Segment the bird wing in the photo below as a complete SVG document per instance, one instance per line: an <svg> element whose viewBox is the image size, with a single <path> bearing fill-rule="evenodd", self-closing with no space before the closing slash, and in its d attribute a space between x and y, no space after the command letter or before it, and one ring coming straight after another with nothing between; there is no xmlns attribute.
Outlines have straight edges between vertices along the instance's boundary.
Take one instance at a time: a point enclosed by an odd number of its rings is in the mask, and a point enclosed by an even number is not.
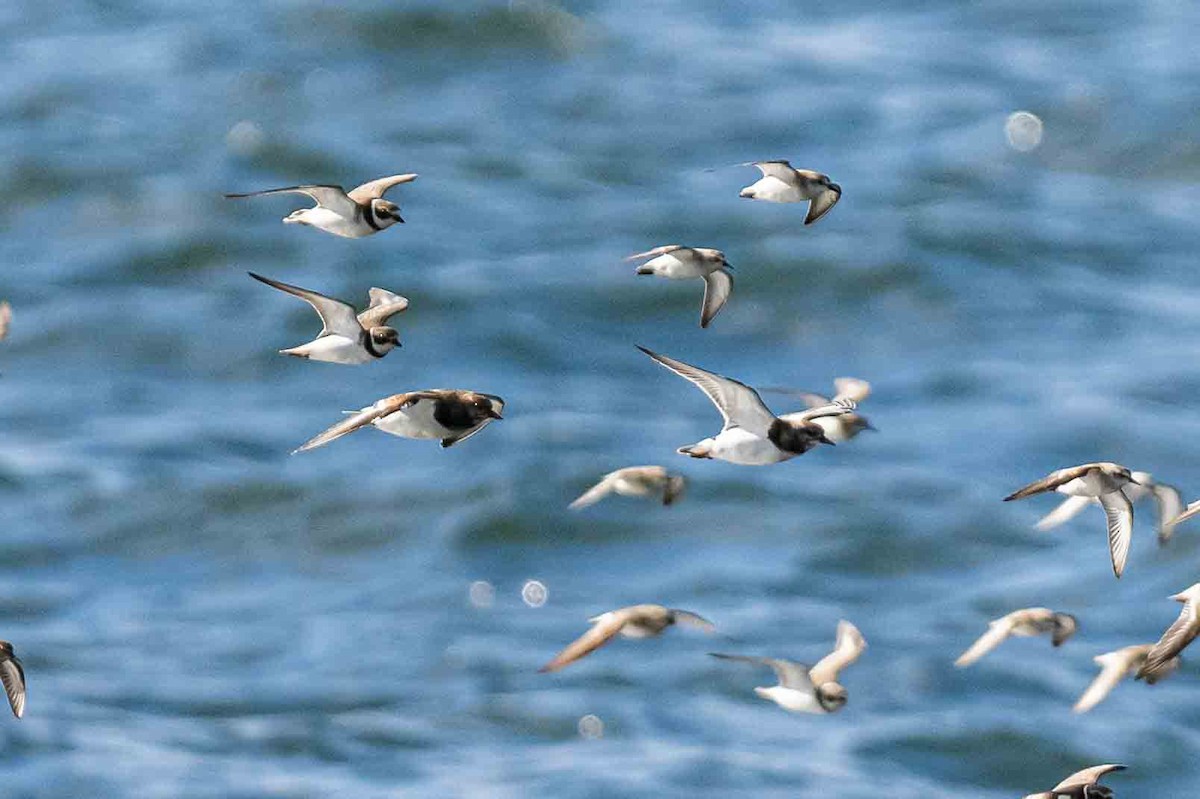
<svg viewBox="0 0 1200 799"><path fill-rule="evenodd" d="M302 185L247 193L225 194L226 198L236 199L281 194L301 194L309 197L320 206L332 211L345 218L353 218L358 211L358 207L354 200L347 195L342 187L334 185Z"/></svg>
<svg viewBox="0 0 1200 799"><path fill-rule="evenodd" d="M1166 671L1170 661L1177 656L1200 634L1200 618L1197 618L1197 604L1189 600L1184 605L1177 620L1168 628L1151 650L1136 675L1138 679L1153 677L1157 679L1160 673Z"/></svg>
<svg viewBox="0 0 1200 799"><path fill-rule="evenodd" d="M623 610L602 614L589 630L570 644L538 671L544 673L558 670L587 655L606 643L618 634L628 619L628 613Z"/></svg>
<svg viewBox="0 0 1200 799"><path fill-rule="evenodd" d="M677 251L681 249L685 249L684 245L675 244L656 247L650 250L628 256L623 260L631 261L655 257Z"/></svg>
<svg viewBox="0 0 1200 799"><path fill-rule="evenodd" d="M796 171L787 160L772 160L768 161L747 162L742 166L754 166L759 169L764 177L775 177L790 184L794 184L796 179Z"/></svg>
<svg viewBox="0 0 1200 799"><path fill-rule="evenodd" d="M758 390L765 393L772 393L786 395L795 397L805 404L808 409L830 404L832 401L830 397L820 394L787 387L760 387Z"/></svg>
<svg viewBox="0 0 1200 799"><path fill-rule="evenodd" d="M1075 478L1082 476L1096 464L1087 464L1056 470L1047 476L1022 487L1005 498L1004 501L1009 501L1051 491Z"/></svg>
<svg viewBox="0 0 1200 799"><path fill-rule="evenodd" d="M809 674L809 670L806 665L788 660L714 653L709 653L711 656L722 659L748 663L761 666L768 666L774 670L781 686L801 691L814 691L814 686Z"/></svg>
<svg viewBox="0 0 1200 799"><path fill-rule="evenodd" d="M1059 526L1077 515L1086 507L1094 502L1094 498L1088 497L1070 496L1035 524L1037 530L1044 531Z"/></svg>
<svg viewBox="0 0 1200 799"><path fill-rule="evenodd" d="M723 269L719 269L704 275L705 290L700 324L702 328L707 328L712 320L724 306L732 290L733 282L732 276Z"/></svg>
<svg viewBox="0 0 1200 799"><path fill-rule="evenodd" d="M710 633L714 632L716 628L714 624L710 621L697 614L687 611L673 608L669 610L673 615L676 624L683 623L703 630Z"/></svg>
<svg viewBox="0 0 1200 799"><path fill-rule="evenodd" d="M1173 536L1176 521L1185 511L1182 496L1178 489L1171 485L1155 482L1151 488L1158 509L1158 540L1160 545L1166 544Z"/></svg>
<svg viewBox="0 0 1200 799"><path fill-rule="evenodd" d="M1109 544L1113 570L1116 577L1120 578L1125 568L1132 536L1133 520L1132 504L1124 493L1119 490L1100 495L1099 500L1106 513Z"/></svg>
<svg viewBox="0 0 1200 799"><path fill-rule="evenodd" d="M338 334L357 341L363 330L353 306L341 301L315 292L249 272L251 277L267 285L305 300L317 311L323 323L323 328L320 335Z"/></svg>
<svg viewBox="0 0 1200 799"><path fill-rule="evenodd" d="M724 420L723 430L738 427L742 428L755 435L766 437L775 417L752 388L740 382L656 353L639 346L640 350L669 370L693 383L705 393L721 413Z"/></svg>
<svg viewBox="0 0 1200 799"><path fill-rule="evenodd" d="M1099 778L1111 772L1124 770L1127 766L1115 764L1107 764L1093 767L1079 771L1066 778L1053 789L1054 792L1065 791L1095 784Z"/></svg>
<svg viewBox="0 0 1200 799"><path fill-rule="evenodd" d="M384 289L373 287L369 290L370 306L358 315L357 319L362 328L366 330L385 325L390 317L406 310L409 305L409 299Z"/></svg>
<svg viewBox="0 0 1200 799"><path fill-rule="evenodd" d="M363 184L346 193L349 199L360 205L365 205L374 199L382 198L387 191L397 185L413 181L417 178L418 174L409 173L377 179Z"/></svg>
<svg viewBox="0 0 1200 799"><path fill-rule="evenodd" d="M790 414L789 416L796 417L798 422L807 422L813 419L825 417L845 415L853 412L858 407L852 399L836 399L829 404L810 408L798 414Z"/></svg>
<svg viewBox="0 0 1200 799"><path fill-rule="evenodd" d="M370 406L350 415L340 422L328 428L293 451L294 454L322 446L373 422L381 417L391 413L429 396L424 392L411 392L395 395L382 399Z"/></svg>
<svg viewBox="0 0 1200 799"><path fill-rule="evenodd" d="M475 426L455 433L440 440L440 446L443 448L448 448L464 441L476 434L493 421L495 420L491 418L485 418Z"/></svg>
<svg viewBox="0 0 1200 799"><path fill-rule="evenodd" d="M1200 513L1200 499L1187 505L1183 512L1170 522L1172 528Z"/></svg>
<svg viewBox="0 0 1200 799"><path fill-rule="evenodd" d="M839 377L834 380L835 394L835 399L850 399L857 403L866 400L870 393L872 387L868 381L851 377Z"/></svg>
<svg viewBox="0 0 1200 799"><path fill-rule="evenodd" d="M21 662L14 656L9 656L0 662L0 677L15 717L19 719L23 716L26 698L25 677Z"/></svg>
<svg viewBox="0 0 1200 799"><path fill-rule="evenodd" d="M1134 661L1124 649L1097 656L1094 660L1101 668L1100 672L1074 705L1073 712L1079 714L1088 712L1105 699L1133 667Z"/></svg>
<svg viewBox="0 0 1200 799"><path fill-rule="evenodd" d="M841 195L840 189L828 188L811 200L807 214L804 223L806 225L811 224L818 220L830 211L840 199Z"/></svg>
<svg viewBox="0 0 1200 799"><path fill-rule="evenodd" d="M612 492L615 480L613 472L604 476L601 480L586 491L569 505L570 509L578 510L594 504L605 497Z"/></svg>
<svg viewBox="0 0 1200 799"><path fill-rule="evenodd" d="M990 622L988 631L982 635L978 640L955 661L955 665L960 668L966 667L971 665L1000 645L1011 633L1014 625L1010 615Z"/></svg>
<svg viewBox="0 0 1200 799"><path fill-rule="evenodd" d="M818 662L809 672L809 676L814 684L821 685L827 682L836 681L841 670L856 661L867 647L867 643L858 628L848 621L842 620L838 624L835 649Z"/></svg>

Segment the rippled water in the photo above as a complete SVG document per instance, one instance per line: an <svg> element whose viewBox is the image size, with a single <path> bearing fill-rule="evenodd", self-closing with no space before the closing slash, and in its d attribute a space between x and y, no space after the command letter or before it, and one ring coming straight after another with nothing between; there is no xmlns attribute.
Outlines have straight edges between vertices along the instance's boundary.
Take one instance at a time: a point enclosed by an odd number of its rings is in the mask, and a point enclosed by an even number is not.
<svg viewBox="0 0 1200 799"><path fill-rule="evenodd" d="M1160 551L1142 506L1128 572L1112 580L1097 513L1046 535L1031 530L1052 499L1001 504L1008 491L1057 467L1107 458L1200 492L1195 255L1200 247L1198 6L1180 1L841 4L592 1L559 7L525 3L144 3L11 3L0 10L8 67L0 81L4 279L16 316L0 359L0 637L13 641L30 677L26 718L0 720L0 772L10 797L730 797L1020 797L1094 762L1131 764L1109 782L1124 796L1178 796L1196 785L1200 716L1194 667L1153 688L1126 683L1088 717L1069 714L1101 651L1155 639L1178 612L1166 597L1200 578L1200 528L1185 527ZM638 343L756 384L826 389L835 375L864 376L876 389L864 409L882 432L766 470L684 460L672 451L716 431L719 419L700 394L638 354ZM502 394L506 419L452 450L366 431L295 458L288 451L350 409L396 392L442 385ZM404 348L357 370L275 356L315 332L308 308L245 277L247 269L361 302L369 285L387 286L413 300L399 324ZM422 177L398 192L408 225L356 242L279 224L292 198L226 202L220 193L312 181L350 183L408 170ZM871 648L844 676L851 703L836 717L789 716L751 693L770 676L705 657L714 648L811 660L826 652L839 617L856 621ZM690 608L718 622L720 638L682 629L650 641L619 641L555 676L535 670L600 612L639 601ZM733 299L707 332L697 328L700 285L635 278L623 255L673 241L724 249L738 269ZM754 170L708 168L780 156L828 173L846 189L842 203L814 227L801 226L803 208L739 201ZM1059 651L1042 640L1014 640L967 672L950 664L992 617L1033 604L1078 614L1082 631ZM662 462L692 478L687 498L671 509L619 498L575 514L565 505L606 470ZM1003 124L1018 109L1044 120L1042 146L1022 153L1007 145ZM521 601L529 579L549 588L541 608ZM468 602L476 580L495 588L490 607ZM587 714L601 722L601 738L580 735Z"/></svg>

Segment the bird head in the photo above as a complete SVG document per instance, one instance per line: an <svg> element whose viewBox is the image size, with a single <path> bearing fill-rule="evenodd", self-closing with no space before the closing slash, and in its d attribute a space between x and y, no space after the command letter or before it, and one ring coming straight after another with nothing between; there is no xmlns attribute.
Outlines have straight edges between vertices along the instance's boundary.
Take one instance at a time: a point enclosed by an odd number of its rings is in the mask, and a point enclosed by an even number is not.
<svg viewBox="0 0 1200 799"><path fill-rule="evenodd" d="M380 355L384 354L394 348L402 346L401 345L398 333L394 328L383 326L370 328L369 333L373 347Z"/></svg>
<svg viewBox="0 0 1200 799"><path fill-rule="evenodd" d="M395 203L381 198L372 200L371 205L372 213L380 228L385 228L397 223L404 223L405 220L400 216L400 211L399 206Z"/></svg>
<svg viewBox="0 0 1200 799"><path fill-rule="evenodd" d="M819 703L826 712L833 713L842 708L848 702L848 693L844 686L835 681L830 681L816 687L816 696Z"/></svg>

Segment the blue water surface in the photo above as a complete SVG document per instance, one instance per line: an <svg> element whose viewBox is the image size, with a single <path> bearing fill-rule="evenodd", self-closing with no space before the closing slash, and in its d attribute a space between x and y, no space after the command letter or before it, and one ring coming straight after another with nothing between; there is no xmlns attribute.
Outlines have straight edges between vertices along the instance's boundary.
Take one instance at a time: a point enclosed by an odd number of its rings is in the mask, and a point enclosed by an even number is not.
<svg viewBox="0 0 1200 799"><path fill-rule="evenodd" d="M1200 680L1193 666L1154 688L1128 682L1086 717L1069 710L1096 672L1093 655L1157 638L1178 613L1167 597L1200 579L1200 526L1183 525L1168 548L1155 547L1152 505L1140 506L1128 572L1113 580L1098 510L1048 534L1031 529L1053 498L1001 503L1007 492L1056 468L1100 459L1124 462L1199 496L1199 227L1200 6L1183 0L832 3L596 0L574 3L16 1L0 7L1 293L15 311L0 357L0 637L13 641L29 676L26 718L0 720L0 775L7 797L178 799L468 797L1003 798L1048 789L1073 770L1108 761L1131 765L1107 782L1126 796L1183 796L1195 787L1200 756ZM640 355L637 343L757 385L827 390L841 374L870 379L875 391L863 407L880 432L767 469L688 460L673 451L718 431L719 417L700 393ZM297 457L288 452L349 410L402 390L472 388L506 398L505 420L451 450L366 430ZM404 346L379 363L353 369L277 356L319 329L305 304L248 279L249 270L361 303L379 285L412 299L398 325ZM355 242L280 223L304 198L225 201L221 193L321 181L346 185L410 170L421 178L395 192L408 224ZM706 657L716 649L813 661L829 650L839 618L857 623L871 647L843 676L851 702L834 717L791 716L753 694L771 675ZM648 641L618 641L557 675L535 671L600 612L641 601L692 609L717 622L717 637L682 628ZM708 331L698 327L701 284L635 277L624 255L671 242L721 248L737 268L733 298ZM802 207L740 201L754 169L713 167L775 157L830 174L846 192L829 216L805 228ZM1038 604L1077 614L1081 632L1057 651L1045 639L1014 639L969 671L951 664L993 617ZM620 497L575 514L565 506L607 470L660 462L690 477L688 496L672 508ZM1022 153L1005 140L1005 118L1021 109L1045 122L1041 147ZM529 579L549 589L544 606L521 600ZM495 591L490 605L467 599L479 580ZM579 734L586 715L603 723L600 738Z"/></svg>

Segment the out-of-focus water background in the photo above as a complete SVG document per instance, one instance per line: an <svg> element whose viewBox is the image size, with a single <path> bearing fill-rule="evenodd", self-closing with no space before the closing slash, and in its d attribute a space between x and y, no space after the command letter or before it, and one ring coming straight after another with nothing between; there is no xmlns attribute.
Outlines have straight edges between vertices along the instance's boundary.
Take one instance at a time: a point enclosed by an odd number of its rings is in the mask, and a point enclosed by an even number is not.
<svg viewBox="0 0 1200 799"><path fill-rule="evenodd" d="M1178 613L1167 597L1200 579L1200 525L1181 527L1169 548L1155 547L1152 505L1139 506L1130 566L1120 583L1112 578L1098 510L1050 534L1031 529L1053 497L1003 504L1007 492L1060 466L1114 459L1200 495L1198 341L1200 10L1193 2L695 2L463 3L15 2L0 8L6 68L0 77L1 291L16 315L0 354L0 634L14 643L30 679L26 718L0 718L0 775L8 797L779 797L1009 797L1047 789L1078 768L1109 761L1131 766L1107 782L1125 796L1180 796L1195 787L1200 756L1200 677L1193 665L1155 688L1129 682L1084 718L1069 710L1095 673L1093 655L1157 638ZM720 418L699 392L636 352L638 343L754 384L825 390L841 374L870 379L875 392L861 408L881 431L766 469L687 460L673 450L717 432ZM301 456L288 452L350 409L403 390L471 388L504 396L506 419L452 450L366 430ZM360 303L379 285L412 299L397 325L405 346L377 364L352 368L279 357L320 329L307 305L248 279L248 269ZM225 201L221 193L321 181L345 185L409 170L422 177L395 192L408 224L356 242L280 223L304 198ZM839 617L857 622L871 648L843 677L851 702L835 717L793 716L753 696L771 675L706 657L719 650L814 660L829 650ZM681 628L649 641L618 641L555 676L535 671L601 611L641 601L688 608L716 621L719 637ZM636 277L623 255L672 242L721 248L737 268L733 298L708 331L697 326L702 285ZM768 157L829 173L846 192L829 216L805 228L803 206L740 201L753 168L706 169ZM950 665L992 617L1037 604L1077 614L1081 632L1058 651L1043 639L1014 639L969 671ZM677 507L617 497L577 514L565 506L605 471L642 462L670 465L692 481ZM1006 140L1005 119L1019 109L1044 121L1041 146L1021 152ZM548 589L541 607L521 599L528 580Z"/></svg>

